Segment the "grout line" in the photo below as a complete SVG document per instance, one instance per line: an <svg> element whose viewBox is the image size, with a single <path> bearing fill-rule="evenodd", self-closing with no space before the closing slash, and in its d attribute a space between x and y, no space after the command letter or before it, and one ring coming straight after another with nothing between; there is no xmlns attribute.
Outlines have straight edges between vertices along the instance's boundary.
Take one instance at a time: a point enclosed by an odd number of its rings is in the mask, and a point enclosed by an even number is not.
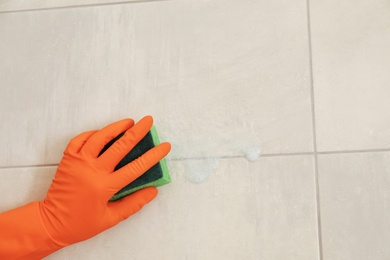
<svg viewBox="0 0 390 260"><path fill-rule="evenodd" d="M297 156L309 156L311 155L317 157L317 155L321 155L344 154L362 153L381 152L390 152L390 148L383 149L352 150L340 151L334 151L312 152L300 152L294 153L264 154L260 155L260 159L263 157L267 158L268 157L274 157ZM195 157L173 158L167 158L166 161L176 161L197 160L205 160L216 159L220 160L225 159L245 159L245 156L222 156L220 157ZM0 169L23 168L46 167L57 167L58 163L56 164L46 164L26 165L4 166L0 166Z"/></svg>
<svg viewBox="0 0 390 260"><path fill-rule="evenodd" d="M300 156L309 155L313 155L313 152L303 152L299 153L288 153L272 154L264 154L260 156L262 157L270 157L287 156Z"/></svg>
<svg viewBox="0 0 390 260"><path fill-rule="evenodd" d="M204 160L221 159L235 159L244 158L244 156L222 156L218 157L189 157L179 158L165 159L168 161L178 161L195 160Z"/></svg>
<svg viewBox="0 0 390 260"><path fill-rule="evenodd" d="M319 260L323 260L322 233L322 222L321 217L320 196L319 173L318 159L317 146L316 120L315 100L314 85L313 66L312 43L311 27L310 4L310 0L306 0L307 24L308 38L309 60L310 79L311 99L312 121L313 140L314 158L315 185L316 195L316 202L317 220L318 240L319 256Z"/></svg>
<svg viewBox="0 0 390 260"><path fill-rule="evenodd" d="M22 168L32 168L47 167L51 167L58 166L58 164L38 164L34 165L26 165L10 166L0 166L0 169L5 169Z"/></svg>
<svg viewBox="0 0 390 260"><path fill-rule="evenodd" d="M48 7L27 9L15 10L4 11L0 11L0 14L21 13L24 12L49 11L54 10L70 9L79 8L97 7L102 6L125 5L130 4L146 3L151 2L156 2L171 1L169 0L135 0L133 1L126 1L107 3L103 3L74 5L65 6L53 7Z"/></svg>
<svg viewBox="0 0 390 260"><path fill-rule="evenodd" d="M179 158L165 159L168 161L176 161L195 160L201 160L220 159L246 159L246 156L242 155L243 156L230 156L210 157L193 157ZM313 155L313 153L311 152L303 152L301 153L289 153L269 154L264 154L260 155L260 158L265 157L275 157L292 156L296 156Z"/></svg>
<svg viewBox="0 0 390 260"><path fill-rule="evenodd" d="M196 160L201 160L220 159L244 159L247 157L242 155L243 156L230 156L210 157L191 157L179 158L165 159L168 161L177 161ZM269 154L264 154L260 155L260 158L265 157L274 157L293 156L297 156L312 155L315 153L309 152L303 152L301 153L289 153Z"/></svg>
<svg viewBox="0 0 390 260"><path fill-rule="evenodd" d="M343 154L360 153L383 152L390 152L390 148L385 148L381 149L374 149L350 150L330 151L326 151L318 152L316 153L322 155L337 154Z"/></svg>

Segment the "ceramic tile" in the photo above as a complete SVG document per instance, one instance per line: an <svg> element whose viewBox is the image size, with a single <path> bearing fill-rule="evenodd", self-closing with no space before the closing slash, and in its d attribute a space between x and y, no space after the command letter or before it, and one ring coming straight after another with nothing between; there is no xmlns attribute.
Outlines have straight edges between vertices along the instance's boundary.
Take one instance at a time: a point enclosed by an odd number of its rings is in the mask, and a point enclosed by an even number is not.
<svg viewBox="0 0 390 260"><path fill-rule="evenodd" d="M318 259L318 246L315 201L314 172L313 160L312 156L292 156L263 158L252 163L244 159L232 159L216 160L212 168L203 167L210 161L199 160L195 162L185 161L167 161L172 175L172 184L160 188L159 196L150 204L121 224L91 239L63 249L46 258L49 259L173 259L186 259L190 260L201 259L290 259L309 260ZM25 168L25 169L0 170L0 177L8 181L1 181L0 198L6 196L8 203L1 209L9 209L13 204L18 205L26 203L32 199L41 199L52 175L52 169L45 170ZM201 171L211 171L208 177L197 183L188 177L188 172L202 175ZM26 190L26 195L15 197L15 190ZM36 186L36 182L42 182L42 185Z"/></svg>
<svg viewBox="0 0 390 260"><path fill-rule="evenodd" d="M311 19L313 54L313 66L315 95L317 135L318 149L322 151L333 150L375 149L390 148L390 111L388 107L390 92L390 54L388 50L390 43L390 9L387 1L332 1L311 1Z"/></svg>
<svg viewBox="0 0 390 260"><path fill-rule="evenodd" d="M167 1L129 5L118 5L31 12L1 14L0 33L2 40L0 44L0 100L1 140L0 165L28 165L57 163L69 139L83 131L100 128L106 124L127 117L138 119L145 114L153 114L162 139L171 141L174 147L170 158L244 156L253 152L271 153L312 152L312 140L306 14L305 1L287 3L283 1L250 1L238 2L232 1Z"/></svg>
<svg viewBox="0 0 390 260"><path fill-rule="evenodd" d="M0 196L1 200L0 207L0 213L26 204L32 201L38 201L44 199L45 195L51 184L51 181L54 176L56 168L54 167L41 167L33 168L28 167L24 168L14 168L8 169L4 168L0 169Z"/></svg>
<svg viewBox="0 0 390 260"><path fill-rule="evenodd" d="M54 1L46 0L36 0L32 1L26 0L2 0L0 3L0 12L22 11L31 10L41 9L56 8L73 7L91 5L116 4L122 4L138 2L143 2L154 1L152 0L80 0L58 0ZM165 0L158 0L163 1Z"/></svg>
<svg viewBox="0 0 390 260"><path fill-rule="evenodd" d="M390 153L372 153L325 155L319 156L320 202L321 207L322 239L324 260L330 259L381 260L390 258L390 250L388 246L390 242L390 157Z"/></svg>

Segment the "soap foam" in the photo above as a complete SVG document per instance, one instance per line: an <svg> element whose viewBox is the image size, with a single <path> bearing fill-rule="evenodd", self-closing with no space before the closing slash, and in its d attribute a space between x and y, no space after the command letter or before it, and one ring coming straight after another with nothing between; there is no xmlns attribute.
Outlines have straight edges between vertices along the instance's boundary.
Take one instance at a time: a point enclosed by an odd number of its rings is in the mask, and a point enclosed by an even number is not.
<svg viewBox="0 0 390 260"><path fill-rule="evenodd" d="M190 182L198 184L204 182L211 174L217 170L219 162L218 159L210 158L207 158L203 159L191 159L185 162L186 172L185 170L184 177Z"/></svg>
<svg viewBox="0 0 390 260"><path fill-rule="evenodd" d="M257 147L250 147L252 148L247 148L244 150L246 158L248 161L253 162L257 161L260 157L261 153L260 149Z"/></svg>
<svg viewBox="0 0 390 260"><path fill-rule="evenodd" d="M172 146L176 147L170 155L177 158L187 157L200 159L187 159L183 160L185 168L184 177L192 183L201 183L207 180L209 176L217 170L220 158L239 157L245 158L251 162L257 161L261 156L259 128L259 123L255 120L247 120L248 115L244 113L226 116L212 114L216 111L207 106L200 106L196 102L196 115L201 114L202 117L196 116L184 123L178 120L172 115L167 115L160 124L171 126L166 131L177 137L171 138ZM210 132L210 129L215 129L215 132ZM185 135L182 133L190 133Z"/></svg>

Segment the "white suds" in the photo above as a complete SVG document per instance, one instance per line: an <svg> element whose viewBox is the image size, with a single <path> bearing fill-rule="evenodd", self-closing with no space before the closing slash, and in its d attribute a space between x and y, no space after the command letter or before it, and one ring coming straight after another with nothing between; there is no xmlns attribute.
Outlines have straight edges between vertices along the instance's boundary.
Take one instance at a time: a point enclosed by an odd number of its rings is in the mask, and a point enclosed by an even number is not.
<svg viewBox="0 0 390 260"><path fill-rule="evenodd" d="M193 114L193 120L189 120L184 122L179 120L173 115L166 116L160 124L170 126L164 131L171 134L172 138L162 139L170 140L174 149L170 155L175 158L189 158L183 160L184 170L183 175L189 182L198 184L207 181L210 175L218 171L219 161L231 158L242 158L254 163L260 158L262 153L261 148L262 141L260 132L261 126L259 121L254 119L248 120L250 114L251 108L248 104L245 109L241 107L239 111L246 111L241 113L225 114L230 108L216 110L214 107L215 100L212 99L210 104L199 106L199 102L191 103L186 103L188 110L185 114ZM221 104L222 108L226 105L226 100L222 97ZM200 97L196 100L208 100L207 97Z"/></svg>
<svg viewBox="0 0 390 260"><path fill-rule="evenodd" d="M208 158L204 159L189 160L185 162L186 168L186 172L185 170L184 177L190 182L198 184L204 182L211 174L217 170L219 162L218 159Z"/></svg>
<svg viewBox="0 0 390 260"><path fill-rule="evenodd" d="M260 157L261 153L260 149L257 147L253 147L251 148L247 148L244 150L245 154L245 155L248 161L253 162L257 161Z"/></svg>

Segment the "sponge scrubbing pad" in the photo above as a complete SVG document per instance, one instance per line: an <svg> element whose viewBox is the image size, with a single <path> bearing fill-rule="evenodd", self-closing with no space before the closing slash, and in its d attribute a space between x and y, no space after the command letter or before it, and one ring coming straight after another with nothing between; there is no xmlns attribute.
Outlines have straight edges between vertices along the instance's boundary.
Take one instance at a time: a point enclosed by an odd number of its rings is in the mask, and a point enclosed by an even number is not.
<svg viewBox="0 0 390 260"><path fill-rule="evenodd" d="M138 178L117 192L109 201L115 201L124 197L140 189L152 186L158 187L167 184L171 181L168 169L166 163L165 159L162 160L151 168ZM160 143L157 133L156 128L153 126L146 136L124 157L118 164L115 168L115 171L136 159L144 154L144 153ZM122 133L108 143L105 146L100 153L99 156L103 153L116 141L124 135L124 133Z"/></svg>

